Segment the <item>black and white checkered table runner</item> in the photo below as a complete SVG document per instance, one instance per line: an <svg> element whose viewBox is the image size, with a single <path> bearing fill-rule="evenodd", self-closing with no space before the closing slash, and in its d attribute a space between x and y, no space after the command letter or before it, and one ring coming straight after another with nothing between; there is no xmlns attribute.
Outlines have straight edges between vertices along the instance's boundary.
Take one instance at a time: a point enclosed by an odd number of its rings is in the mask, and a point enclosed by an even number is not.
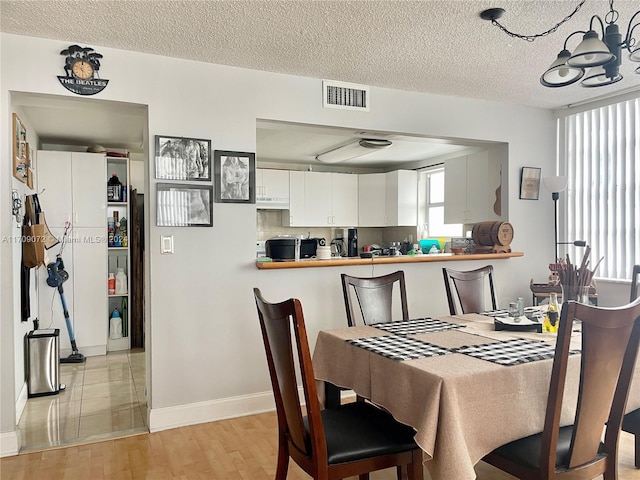
<svg viewBox="0 0 640 480"><path fill-rule="evenodd" d="M555 347L549 344L542 342L538 342L522 338L486 344L461 347L454 350L458 353L460 353L507 366L552 358L554 357ZM570 354L581 353L577 350L571 350Z"/></svg>
<svg viewBox="0 0 640 480"><path fill-rule="evenodd" d="M379 329L398 335L407 335L434 332L458 328L462 328L464 325L455 324L427 317L425 318L412 319L407 321L397 321L384 323L370 324L370 326Z"/></svg>
<svg viewBox="0 0 640 480"><path fill-rule="evenodd" d="M347 340L347 342L391 359L399 361L442 355L452 352L450 350L418 340L403 336L391 335Z"/></svg>

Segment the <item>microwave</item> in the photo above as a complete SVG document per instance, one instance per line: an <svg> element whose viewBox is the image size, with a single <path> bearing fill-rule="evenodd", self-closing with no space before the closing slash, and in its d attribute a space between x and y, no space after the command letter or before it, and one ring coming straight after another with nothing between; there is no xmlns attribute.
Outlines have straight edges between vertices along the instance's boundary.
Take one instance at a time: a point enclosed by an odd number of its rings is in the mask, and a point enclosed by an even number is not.
<svg viewBox="0 0 640 480"><path fill-rule="evenodd" d="M296 259L296 240L300 242L299 259L307 259L315 257L318 245L326 245L325 238L309 238L297 239L294 237L275 237L265 241L265 255L275 261L291 261Z"/></svg>

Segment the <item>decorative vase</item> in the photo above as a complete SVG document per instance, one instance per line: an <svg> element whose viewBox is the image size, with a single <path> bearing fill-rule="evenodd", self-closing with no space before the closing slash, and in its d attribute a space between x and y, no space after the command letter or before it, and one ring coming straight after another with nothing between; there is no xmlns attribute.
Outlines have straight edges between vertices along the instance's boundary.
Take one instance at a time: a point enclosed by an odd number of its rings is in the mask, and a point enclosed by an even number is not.
<svg viewBox="0 0 640 480"><path fill-rule="evenodd" d="M590 286L582 286L574 284L561 284L562 294L562 302L573 300L579 302L577 303L589 304L589 294Z"/></svg>

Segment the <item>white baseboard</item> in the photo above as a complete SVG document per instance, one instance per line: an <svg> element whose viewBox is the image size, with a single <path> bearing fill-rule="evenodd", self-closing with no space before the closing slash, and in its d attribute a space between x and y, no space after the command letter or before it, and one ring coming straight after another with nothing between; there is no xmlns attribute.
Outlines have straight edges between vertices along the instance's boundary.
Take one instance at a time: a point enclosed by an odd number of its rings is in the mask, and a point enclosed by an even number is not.
<svg viewBox="0 0 640 480"><path fill-rule="evenodd" d="M163 408L151 409L149 416L149 426L150 432L154 432L184 426L232 418L276 410L272 390L255 394L234 397Z"/></svg>
<svg viewBox="0 0 640 480"><path fill-rule="evenodd" d="M0 433L0 457L13 456L18 455L20 447L20 442L19 431L17 430L12 432Z"/></svg>
<svg viewBox="0 0 640 480"><path fill-rule="evenodd" d="M86 346L78 347L78 351L84 355L85 357L94 356L106 355L107 351L107 345L98 345L94 346ZM64 358L69 356L73 351L69 348L65 348L60 350L60 358Z"/></svg>
<svg viewBox="0 0 640 480"><path fill-rule="evenodd" d="M16 403L16 422L19 422L27 402L28 398L28 389L27 384L28 383L24 382L20 390Z"/></svg>

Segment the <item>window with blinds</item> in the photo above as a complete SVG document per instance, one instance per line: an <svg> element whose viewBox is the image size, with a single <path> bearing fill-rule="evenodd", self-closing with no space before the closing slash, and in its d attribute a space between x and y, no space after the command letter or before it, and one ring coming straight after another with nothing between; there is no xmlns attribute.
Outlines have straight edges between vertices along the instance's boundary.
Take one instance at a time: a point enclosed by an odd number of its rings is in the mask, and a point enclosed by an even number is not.
<svg viewBox="0 0 640 480"><path fill-rule="evenodd" d="M597 277L613 279L630 279L633 264L640 263L640 98L635 98L627 101L566 116L559 123L560 140L564 147L564 158L568 183L566 194L560 201L563 212L560 229L566 241L586 240L591 249L590 264L592 268L599 259L603 258L595 274ZM571 247L569 251L573 262L580 261L584 249Z"/></svg>

